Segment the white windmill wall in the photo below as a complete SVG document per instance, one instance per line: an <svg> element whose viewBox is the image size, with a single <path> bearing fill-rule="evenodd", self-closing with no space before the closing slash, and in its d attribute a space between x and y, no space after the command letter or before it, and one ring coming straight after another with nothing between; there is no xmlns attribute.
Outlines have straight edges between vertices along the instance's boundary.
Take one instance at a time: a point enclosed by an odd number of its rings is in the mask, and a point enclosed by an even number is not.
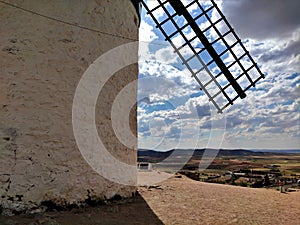
<svg viewBox="0 0 300 225"><path fill-rule="evenodd" d="M22 203L39 203L50 200L59 204L79 202L84 201L88 198L110 198L116 195L128 197L137 190L135 186L127 186L114 183L100 176L86 163L77 147L72 130L72 103L76 87L81 77L90 64L101 55L111 49L131 40L83 29L36 15L1 3L0 8L0 45L0 147L0 202L3 207L15 202ZM138 16L134 7L130 0L113 1L109 0L67 0L29 0L23 1L11 0L10 3L23 7L47 16L109 33L134 39L138 39ZM110 113L111 103L119 91L131 81L137 79L138 72L136 63L120 71L111 78L101 93L101 102L97 106L102 112L97 118L99 134L105 145L112 154L123 161L135 165L136 161L136 145L130 149L120 144L112 131ZM133 107L130 123L132 130L136 131L136 111Z"/></svg>

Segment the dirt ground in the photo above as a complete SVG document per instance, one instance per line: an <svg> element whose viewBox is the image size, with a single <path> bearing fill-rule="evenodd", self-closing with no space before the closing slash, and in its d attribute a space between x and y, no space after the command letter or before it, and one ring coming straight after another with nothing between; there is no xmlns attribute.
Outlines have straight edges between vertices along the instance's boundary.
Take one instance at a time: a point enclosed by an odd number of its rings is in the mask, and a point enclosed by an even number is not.
<svg viewBox="0 0 300 225"><path fill-rule="evenodd" d="M300 192L296 192L280 193L273 189L256 189L244 187L197 182L185 177L180 178L171 178L163 183L159 186L150 189L144 188L140 188L139 192L153 211L164 224L215 224L239 224L243 225L250 224L276 224L293 225L300 224Z"/></svg>
<svg viewBox="0 0 300 225"><path fill-rule="evenodd" d="M129 224L144 225L158 225L167 224L172 225L179 224L181 225L214 224L278 224L293 225L300 224L300 192L279 193L279 191L263 189L254 189L225 185L197 182L183 176L180 178L173 177L158 184L154 185L145 185L139 188L139 193L135 198L117 202L113 202L107 205L77 209L61 212L49 212L31 217L21 215L10 217L6 217L0 216L0 225L101 225L125 225ZM167 176L163 174L149 173L147 180L153 176Z"/></svg>
<svg viewBox="0 0 300 225"><path fill-rule="evenodd" d="M9 217L0 216L0 225L132 225L150 224L157 225L161 225L163 224L153 212L148 205L138 193L133 199L129 199L122 201L109 203L108 205L103 205L95 207L90 207L78 209L73 209L69 211L53 212L47 212L41 215L31 216L24 215L20 215Z"/></svg>

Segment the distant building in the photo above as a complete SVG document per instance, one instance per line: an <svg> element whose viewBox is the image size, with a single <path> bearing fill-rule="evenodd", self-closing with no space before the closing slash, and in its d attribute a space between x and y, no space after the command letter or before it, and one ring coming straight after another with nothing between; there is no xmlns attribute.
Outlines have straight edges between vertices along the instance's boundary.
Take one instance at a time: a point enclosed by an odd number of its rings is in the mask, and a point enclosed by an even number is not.
<svg viewBox="0 0 300 225"><path fill-rule="evenodd" d="M138 165L138 170L141 171L152 171L152 164L147 162L139 162Z"/></svg>

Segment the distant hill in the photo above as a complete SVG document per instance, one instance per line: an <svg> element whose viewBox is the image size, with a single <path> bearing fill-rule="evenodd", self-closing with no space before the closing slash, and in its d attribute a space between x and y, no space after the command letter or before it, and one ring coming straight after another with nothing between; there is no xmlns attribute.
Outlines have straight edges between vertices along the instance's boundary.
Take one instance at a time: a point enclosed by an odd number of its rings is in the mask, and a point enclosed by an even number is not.
<svg viewBox="0 0 300 225"><path fill-rule="evenodd" d="M263 152L278 153L282 153L287 154L285 153L290 154L299 154L300 152L300 150L282 150L284 149L276 150L268 150L270 149L266 150L262 150L260 149L258 150L253 150L251 151Z"/></svg>
<svg viewBox="0 0 300 225"><path fill-rule="evenodd" d="M267 157L282 155L296 154L300 154L300 150L255 150L235 149L220 149L217 156L220 157L228 157L233 156L231 157L260 156L269 156ZM166 151L158 151L146 149L139 149L138 152L138 160L142 162L143 161L151 161L156 162L161 161L170 156L175 150L175 149L170 150ZM192 158L195 159L202 159L201 158L206 150L209 151L217 151L217 149L194 149L196 150L190 149L176 149L176 156L183 156L189 154L193 154Z"/></svg>

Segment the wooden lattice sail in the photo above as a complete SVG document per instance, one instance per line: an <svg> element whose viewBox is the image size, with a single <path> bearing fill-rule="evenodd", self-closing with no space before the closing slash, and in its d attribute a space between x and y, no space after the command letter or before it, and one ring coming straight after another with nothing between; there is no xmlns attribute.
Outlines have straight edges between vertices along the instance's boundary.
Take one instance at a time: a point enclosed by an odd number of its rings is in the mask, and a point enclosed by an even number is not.
<svg viewBox="0 0 300 225"><path fill-rule="evenodd" d="M257 82L264 77L261 71L221 11L213 0L207 1L202 1L194 0L184 4L179 0L151 0L152 7L149 7L145 1L141 1L144 7L168 42L171 44L183 63L209 99L220 113L237 99L246 97L246 92L249 88L254 87ZM212 15L213 9L215 13L213 18ZM155 12L163 12L163 15Z"/></svg>

